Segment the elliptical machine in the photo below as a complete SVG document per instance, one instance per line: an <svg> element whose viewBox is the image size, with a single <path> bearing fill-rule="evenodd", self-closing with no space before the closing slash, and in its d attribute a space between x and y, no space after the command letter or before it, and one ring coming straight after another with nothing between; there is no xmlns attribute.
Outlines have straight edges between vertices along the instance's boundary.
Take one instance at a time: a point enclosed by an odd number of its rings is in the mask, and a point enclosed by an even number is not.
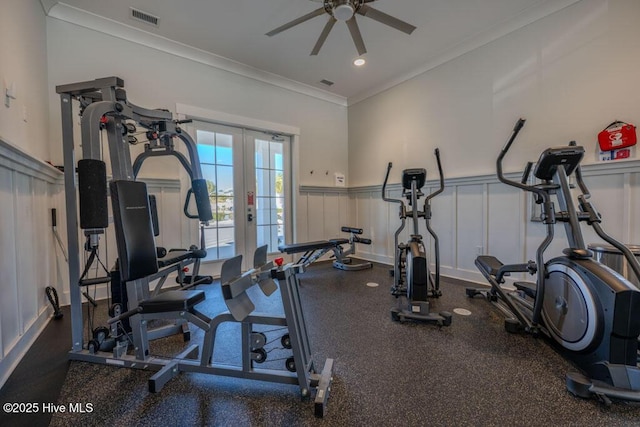
<svg viewBox="0 0 640 427"><path fill-rule="evenodd" d="M501 182L534 194L537 203L542 205L542 221L546 226L548 234L537 249L536 260L521 264L505 265L493 256L478 256L475 262L481 272L491 285L490 291L467 289L468 297L483 294L506 314L505 328L510 332L524 331L533 335L544 334L556 344L562 354L575 364L582 372L571 372L566 375L566 386L572 394L585 398L596 396L606 404L610 404L610 398L640 402L640 371L638 367L638 337L640 333L640 290L619 274L594 259L592 253L585 245L580 225L582 221L593 227L598 236L621 251L636 274L640 273L640 265L629 249L602 230L600 216L589 200L590 194L582 178L580 163L584 155L584 148L571 143L567 146L547 149L541 154L533 173L542 183L534 185L527 184L533 164L529 162L523 174L521 182L511 181L502 174L502 161L525 121L520 118L497 160L497 175ZM564 255L545 261L544 253L554 238L554 225L558 222L564 223L569 248L563 250ZM514 282L515 292L503 288L504 277L516 272L527 272L536 276L536 282ZM568 178L573 172L580 191L578 198L579 210L575 209ZM560 211L555 210L552 195L556 198Z"/></svg>
<svg viewBox="0 0 640 427"><path fill-rule="evenodd" d="M408 212L403 199L394 199L386 197L386 186L393 163L389 162L382 190L382 197L384 201L400 204L399 216L401 220L401 225L396 231L394 236L395 250L393 275L394 281L391 292L398 300L398 306L391 310L391 316L394 321L414 320L435 323L444 326L450 326L452 316L449 312L430 313L429 297L437 298L442 295L439 285L440 276L439 265L439 243L437 235L430 226L431 213L430 200L444 190L444 181L439 153L437 148L434 153L436 157L440 179L440 185L438 190L426 196L423 211L419 211L417 205L420 198L424 196L421 190L426 181L426 170L422 168L405 169L402 174L402 197L406 198L412 210ZM435 258L435 278L431 273L424 243L419 232L418 222L419 218L425 218L426 228L434 240ZM405 226L407 218L411 218L413 223L413 232L407 243L398 243L399 236ZM408 304L403 308L405 297Z"/></svg>

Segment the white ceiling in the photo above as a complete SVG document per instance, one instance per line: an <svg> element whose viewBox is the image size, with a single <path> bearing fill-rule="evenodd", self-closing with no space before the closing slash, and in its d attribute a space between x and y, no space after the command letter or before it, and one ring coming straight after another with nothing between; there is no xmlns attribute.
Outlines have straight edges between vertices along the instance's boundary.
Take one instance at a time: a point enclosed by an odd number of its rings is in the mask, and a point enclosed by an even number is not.
<svg viewBox="0 0 640 427"><path fill-rule="evenodd" d="M309 55L327 20L327 15L319 16L272 37L265 36L268 31L323 6L316 0L67 0L63 2L43 0L44 7L65 4L249 66L347 98L352 103L426 70L456 56L556 11L579 0L376 0L368 5L418 27L411 36L359 14L357 20L368 52L364 56L368 63L359 69L351 63L358 55L345 23L338 20L317 57ZM130 16L130 6L160 18L158 27L135 21ZM330 88L319 82L324 78L334 83Z"/></svg>

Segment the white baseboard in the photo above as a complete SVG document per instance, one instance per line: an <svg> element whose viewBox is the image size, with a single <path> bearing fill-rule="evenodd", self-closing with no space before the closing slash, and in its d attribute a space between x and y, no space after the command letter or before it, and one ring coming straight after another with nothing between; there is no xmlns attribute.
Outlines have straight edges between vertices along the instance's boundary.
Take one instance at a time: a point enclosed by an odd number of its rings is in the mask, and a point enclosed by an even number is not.
<svg viewBox="0 0 640 427"><path fill-rule="evenodd" d="M47 307L40 314L31 325L28 329L16 342L8 353L0 361L0 388L2 388L19 363L50 321L52 315L52 311L51 307Z"/></svg>

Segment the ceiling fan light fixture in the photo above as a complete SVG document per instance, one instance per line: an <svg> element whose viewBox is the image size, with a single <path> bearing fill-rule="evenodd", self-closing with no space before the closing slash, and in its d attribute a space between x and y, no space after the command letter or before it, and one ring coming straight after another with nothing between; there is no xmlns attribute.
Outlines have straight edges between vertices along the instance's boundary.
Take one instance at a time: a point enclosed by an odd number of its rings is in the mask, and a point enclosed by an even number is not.
<svg viewBox="0 0 640 427"><path fill-rule="evenodd" d="M357 50L359 57L367 53L366 47L356 19L356 14L372 19L407 34L411 34L416 27L401 20L376 9L367 4L377 0L313 0L316 1L322 1L323 5L315 10L312 11L266 33L267 36L271 37L300 24L321 15L327 14L329 17L310 54L312 56L316 56L319 52L336 22L341 21L345 22L352 40Z"/></svg>
<svg viewBox="0 0 640 427"><path fill-rule="evenodd" d="M367 61L363 58L356 58L353 62L353 63L356 67L360 67L364 65L366 62Z"/></svg>
<svg viewBox="0 0 640 427"><path fill-rule="evenodd" d="M340 4L335 5L332 11L334 18L341 21L346 21L352 18L355 12L355 9L351 1L343 1L338 3Z"/></svg>

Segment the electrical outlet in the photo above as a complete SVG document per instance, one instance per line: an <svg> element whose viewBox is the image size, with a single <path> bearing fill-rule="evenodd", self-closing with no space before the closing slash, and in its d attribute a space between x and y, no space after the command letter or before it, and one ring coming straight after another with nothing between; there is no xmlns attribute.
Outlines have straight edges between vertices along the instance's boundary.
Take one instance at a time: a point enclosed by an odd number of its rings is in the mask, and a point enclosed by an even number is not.
<svg viewBox="0 0 640 427"><path fill-rule="evenodd" d="M483 255L483 246L477 246L476 249L476 254L479 255Z"/></svg>

